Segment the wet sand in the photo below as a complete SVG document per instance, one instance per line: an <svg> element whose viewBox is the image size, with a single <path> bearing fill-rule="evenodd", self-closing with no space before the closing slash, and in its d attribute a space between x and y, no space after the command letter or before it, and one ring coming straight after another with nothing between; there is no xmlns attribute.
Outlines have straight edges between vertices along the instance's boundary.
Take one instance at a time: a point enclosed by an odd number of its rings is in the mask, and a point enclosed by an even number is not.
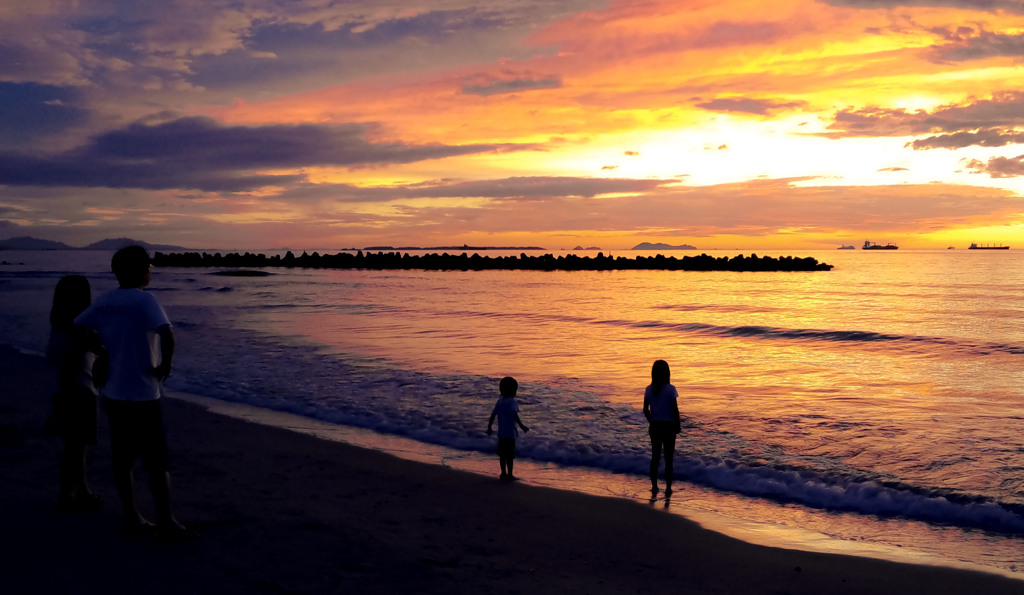
<svg viewBox="0 0 1024 595"><path fill-rule="evenodd" d="M198 405L168 398L163 407L172 455L173 498L178 519L202 533L197 541L175 543L121 535L119 506L110 480L108 439L101 414L100 443L90 451L91 481L106 505L98 512L72 514L55 512L59 440L42 434L53 381L43 359L0 346L0 524L3 528L3 554L0 558L0 590L4 593L249 593L600 593L839 594L884 593L1024 593L1024 581L964 570L757 546L717 534L677 516L633 502L505 482L210 413ZM153 515L144 473L137 470L136 487L144 514Z"/></svg>

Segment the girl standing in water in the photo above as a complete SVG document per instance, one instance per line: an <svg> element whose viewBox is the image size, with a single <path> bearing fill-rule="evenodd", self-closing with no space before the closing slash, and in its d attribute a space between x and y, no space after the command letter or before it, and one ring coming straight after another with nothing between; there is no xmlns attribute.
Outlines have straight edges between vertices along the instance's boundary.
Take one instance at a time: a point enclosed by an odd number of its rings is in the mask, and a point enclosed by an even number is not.
<svg viewBox="0 0 1024 595"><path fill-rule="evenodd" d="M651 491L653 496L659 492L658 481L658 473L660 458L664 453L665 467L666 496L671 495L673 478L673 459L676 435L681 431L681 424L677 401L678 395L676 389L670 382L670 368L665 360L656 360L652 367L652 382L645 390L643 406L643 412L649 423L649 431L652 447L650 467Z"/></svg>

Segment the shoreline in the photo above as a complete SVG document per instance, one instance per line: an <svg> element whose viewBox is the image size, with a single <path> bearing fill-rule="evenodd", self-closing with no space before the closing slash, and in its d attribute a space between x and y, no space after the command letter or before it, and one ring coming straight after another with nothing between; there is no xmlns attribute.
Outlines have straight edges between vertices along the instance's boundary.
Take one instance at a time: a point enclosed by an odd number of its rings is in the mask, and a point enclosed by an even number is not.
<svg viewBox="0 0 1024 595"><path fill-rule="evenodd" d="M815 553L754 545L704 529L692 521L626 500L506 482L442 466L407 460L387 454L213 413L198 405L174 398L166 400L164 410L172 458L173 499L178 519L203 533L199 541L174 544L121 536L117 501L109 477L109 451L102 414L99 444L90 450L90 480L106 504L100 512L76 515L54 513L58 440L42 435L52 379L43 359L0 345L0 461L5 489L0 491L0 505L12 552L0 559L0 584L9 593L42 592L126 593L144 588L154 593L207 592L230 593L331 593L352 589L375 593L461 593L535 591L614 593L669 590L684 593L1021 593L1024 582L995 574L938 566L904 564L864 557ZM152 513L143 473L136 471L136 487L144 515Z"/></svg>
<svg viewBox="0 0 1024 595"><path fill-rule="evenodd" d="M899 544L849 540L823 533L811 528L789 524L780 518L758 518L758 514L737 516L736 506L752 507L763 513L770 510L778 514L778 505L765 502L758 498L720 492L711 488L700 487L683 480L675 486L675 497L667 500L661 495L652 499L646 490L647 479L608 471L579 469L522 458L516 461L520 485L537 486L599 497L613 498L648 507L695 522L703 528L750 544L820 553L842 554L901 563L920 564L973 570L1024 580L1024 574L963 561ZM497 462L492 454L459 450L445 446L421 442L411 438L382 434L370 429L339 425L294 413L270 409L177 391L169 391L165 396L199 405L213 414L223 415L261 425L282 429L390 455L403 459L470 473L486 478L496 477ZM804 514L828 515L828 512L804 509Z"/></svg>

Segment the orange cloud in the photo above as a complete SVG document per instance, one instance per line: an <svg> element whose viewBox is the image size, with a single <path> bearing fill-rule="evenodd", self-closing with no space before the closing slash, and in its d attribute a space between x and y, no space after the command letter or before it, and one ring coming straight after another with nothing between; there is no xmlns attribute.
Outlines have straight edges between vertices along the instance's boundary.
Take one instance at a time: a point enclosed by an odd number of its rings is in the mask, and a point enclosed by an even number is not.
<svg viewBox="0 0 1024 595"><path fill-rule="evenodd" d="M279 239L349 237L380 244L390 234L425 238L498 236L593 237L603 245L650 232L669 237L822 238L831 233L910 233L1020 221L1024 132L1019 76L1024 16L1017 2L842 0L616 1L530 2L482 5L464 0L410 9L352 2L332 5L296 2L286 11L259 0L229 9L210 3L176 18L180 3L139 5L116 15L87 3L66 7L67 15L42 6L0 23L0 31L21 67L0 76L0 98L15 108L0 115L0 131L8 141L0 155L0 212L17 214L18 227L57 220L92 226L98 220L74 203L75 190L89 196L115 187L117 208L138 208L175 235L202 228L232 238L231 226L250 227ZM105 37L78 23L107 22ZM41 188L51 193L47 208L38 208Z"/></svg>

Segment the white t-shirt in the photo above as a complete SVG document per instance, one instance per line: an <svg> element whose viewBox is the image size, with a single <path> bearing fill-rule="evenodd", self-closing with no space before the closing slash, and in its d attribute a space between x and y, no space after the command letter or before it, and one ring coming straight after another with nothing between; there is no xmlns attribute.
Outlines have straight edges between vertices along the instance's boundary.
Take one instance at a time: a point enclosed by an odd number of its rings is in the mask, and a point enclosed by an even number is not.
<svg viewBox="0 0 1024 595"><path fill-rule="evenodd" d="M514 397L500 397L494 406L493 413L496 417L498 422L498 431L497 436L500 438L516 438L518 435L518 429L515 422L516 414L519 410L518 403Z"/></svg>
<svg viewBox="0 0 1024 595"><path fill-rule="evenodd" d="M97 331L104 346L110 354L110 378L100 392L105 397L117 400L132 401L154 400L160 398L160 381L151 373L160 362L159 338L155 332L159 327L170 324L167 315L152 295L140 289L115 289L100 296L74 321L77 325Z"/></svg>
<svg viewBox="0 0 1024 595"><path fill-rule="evenodd" d="M671 405L677 400L678 396L676 388L671 384L666 383L656 392L653 385L648 385L645 390L644 399L644 403L650 407L651 416L649 421L675 421L675 417Z"/></svg>

